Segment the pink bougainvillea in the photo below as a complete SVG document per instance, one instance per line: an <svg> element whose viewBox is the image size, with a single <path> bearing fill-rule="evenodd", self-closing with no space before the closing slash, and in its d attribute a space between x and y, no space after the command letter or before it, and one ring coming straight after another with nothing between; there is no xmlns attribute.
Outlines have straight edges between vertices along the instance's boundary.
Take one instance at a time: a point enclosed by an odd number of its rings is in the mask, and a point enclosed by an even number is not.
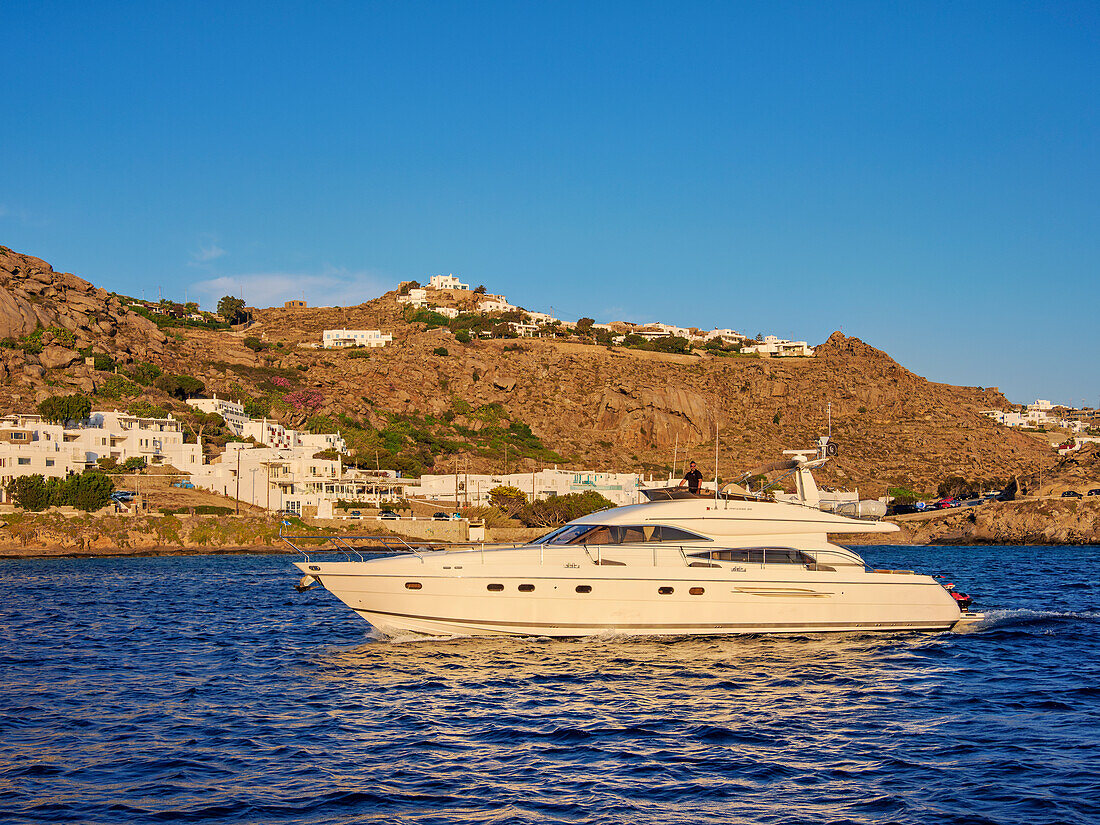
<svg viewBox="0 0 1100 825"><path fill-rule="evenodd" d="M279 387L284 388L288 388L291 386L291 382L287 379L281 376L277 376L272 379L274 384Z"/></svg>
<svg viewBox="0 0 1100 825"><path fill-rule="evenodd" d="M288 393L283 396L283 401L288 404L291 408L298 412L303 412L315 409L321 406L324 401L324 396L321 392L314 390L302 390Z"/></svg>

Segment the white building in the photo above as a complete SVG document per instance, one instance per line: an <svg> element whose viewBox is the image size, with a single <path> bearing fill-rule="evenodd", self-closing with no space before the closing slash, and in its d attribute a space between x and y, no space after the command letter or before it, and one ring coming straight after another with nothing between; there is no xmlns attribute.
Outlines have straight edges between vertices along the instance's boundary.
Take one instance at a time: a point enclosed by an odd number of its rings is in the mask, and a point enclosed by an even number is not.
<svg viewBox="0 0 1100 825"><path fill-rule="evenodd" d="M452 307L447 307L437 306L435 307L429 307L430 311L452 319L457 318L460 313L459 309Z"/></svg>
<svg viewBox="0 0 1100 825"><path fill-rule="evenodd" d="M617 505L638 503L642 499L639 490L648 485L643 476L635 473L611 473L549 469L534 472L492 475L486 474L458 474L422 475L417 486L410 485L404 489L407 496L436 501L461 502L463 506L484 506L488 504L490 491L499 486L510 486L522 490L529 500L546 499L555 496L590 491L598 492Z"/></svg>
<svg viewBox="0 0 1100 825"><path fill-rule="evenodd" d="M217 398L216 394L210 399L202 399L198 398L188 399L186 403L207 414L213 413L222 417L231 431L236 435L241 436L245 425L251 419L246 415L242 403Z"/></svg>
<svg viewBox="0 0 1100 825"><path fill-rule="evenodd" d="M488 299L480 301L477 306L478 310L483 313L494 312L506 312L519 311L519 307L511 304L502 297L498 299Z"/></svg>
<svg viewBox="0 0 1100 825"><path fill-rule="evenodd" d="M392 334L385 334L378 330L355 330L337 329L337 330L323 330L322 344L324 348L384 347L386 343L392 342Z"/></svg>
<svg viewBox="0 0 1100 825"><path fill-rule="evenodd" d="M763 342L756 342L742 347L742 353L754 353L778 357L791 356L813 356L814 348L808 346L806 341L789 341L773 335L764 336Z"/></svg>
<svg viewBox="0 0 1100 825"><path fill-rule="evenodd" d="M170 465L187 473L202 465L202 452L200 443L186 443L183 424L170 416L164 419L143 418L113 411L92 412L87 420L74 427L48 423L37 415L10 415L0 419L0 482L4 485L15 476L40 474L46 477L61 477L95 466L100 458L111 458L120 463L135 457L143 458L148 466Z"/></svg>
<svg viewBox="0 0 1100 825"><path fill-rule="evenodd" d="M461 282L456 276L452 274L446 275L434 275L430 277L429 288L440 290L469 290L469 285Z"/></svg>
<svg viewBox="0 0 1100 825"><path fill-rule="evenodd" d="M535 323L515 322L508 322L508 325L513 332L520 337L532 338L539 335L539 328Z"/></svg>
<svg viewBox="0 0 1100 825"><path fill-rule="evenodd" d="M735 330L729 329L715 329L704 335L704 340L709 341L716 339L727 345L743 344L749 340L748 337Z"/></svg>
<svg viewBox="0 0 1100 825"><path fill-rule="evenodd" d="M689 328L682 328L657 322L636 326L631 333L644 337L647 341L651 341L661 338L674 336L689 339L695 337Z"/></svg>
<svg viewBox="0 0 1100 825"><path fill-rule="evenodd" d="M239 442L229 442L221 458L196 469L191 476L191 481L196 486L267 509L290 512L299 515L331 515L332 500L324 496L324 483L338 481L341 475L340 459L313 459L313 449L302 447L287 448L261 447Z"/></svg>
<svg viewBox="0 0 1100 825"><path fill-rule="evenodd" d="M241 438L251 438L258 443L275 448L289 449L296 448L306 448L314 452L318 452L331 449L339 453L346 452L346 442L339 433L318 434L287 429L277 421L266 419L249 419L244 425L240 434Z"/></svg>
<svg viewBox="0 0 1100 825"><path fill-rule="evenodd" d="M423 288L411 288L406 295L398 295L396 300L400 303L407 303L417 307L423 307L427 305L427 290Z"/></svg>
<svg viewBox="0 0 1100 825"><path fill-rule="evenodd" d="M1039 399L1033 403L1028 405L1021 410L1004 411L1000 410L984 410L980 412L1003 426L1014 427L1027 427L1031 428L1050 427L1070 430L1074 432L1082 432L1086 426L1084 421L1059 415L1055 407L1049 400Z"/></svg>
<svg viewBox="0 0 1100 825"><path fill-rule="evenodd" d="M543 325L556 323L560 323L560 320L547 313L529 311L527 313L532 323Z"/></svg>

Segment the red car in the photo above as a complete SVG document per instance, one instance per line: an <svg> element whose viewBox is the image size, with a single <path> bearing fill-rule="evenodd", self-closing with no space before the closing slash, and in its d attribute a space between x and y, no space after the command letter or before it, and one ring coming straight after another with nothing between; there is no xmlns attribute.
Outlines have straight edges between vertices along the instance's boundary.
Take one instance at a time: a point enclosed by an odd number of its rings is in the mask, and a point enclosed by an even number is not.
<svg viewBox="0 0 1100 825"><path fill-rule="evenodd" d="M961 501L953 497L946 497L941 499L940 499L933 503L933 507L936 509L944 509L961 506Z"/></svg>

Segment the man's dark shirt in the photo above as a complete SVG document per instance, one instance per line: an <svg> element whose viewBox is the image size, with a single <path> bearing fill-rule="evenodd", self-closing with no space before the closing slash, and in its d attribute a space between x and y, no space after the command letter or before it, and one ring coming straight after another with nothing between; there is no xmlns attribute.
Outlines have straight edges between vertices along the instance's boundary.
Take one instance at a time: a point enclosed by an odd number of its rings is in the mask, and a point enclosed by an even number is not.
<svg viewBox="0 0 1100 825"><path fill-rule="evenodd" d="M688 483L689 491L694 494L698 494L702 477L701 473L696 469L691 469L685 474L684 478Z"/></svg>

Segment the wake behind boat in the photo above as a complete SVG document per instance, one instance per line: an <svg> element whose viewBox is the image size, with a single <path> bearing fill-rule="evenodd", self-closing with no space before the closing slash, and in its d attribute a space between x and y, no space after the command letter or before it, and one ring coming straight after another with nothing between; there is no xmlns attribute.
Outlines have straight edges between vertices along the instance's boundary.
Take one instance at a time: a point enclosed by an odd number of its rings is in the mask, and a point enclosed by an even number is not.
<svg viewBox="0 0 1100 825"><path fill-rule="evenodd" d="M964 613L969 601L928 576L905 570L868 570L860 555L828 541L828 534L889 533L900 529L892 523L864 520L822 511L812 469L826 462L836 449L823 438L816 450L788 452L798 491L796 500L777 500L736 487L704 497L677 490L648 491L649 502L596 512L554 530L527 545L418 551L382 558L336 561L306 560L295 564L304 574L300 591L319 583L384 634L581 636L607 632L653 635L704 635L909 630L942 631L976 619Z"/></svg>

